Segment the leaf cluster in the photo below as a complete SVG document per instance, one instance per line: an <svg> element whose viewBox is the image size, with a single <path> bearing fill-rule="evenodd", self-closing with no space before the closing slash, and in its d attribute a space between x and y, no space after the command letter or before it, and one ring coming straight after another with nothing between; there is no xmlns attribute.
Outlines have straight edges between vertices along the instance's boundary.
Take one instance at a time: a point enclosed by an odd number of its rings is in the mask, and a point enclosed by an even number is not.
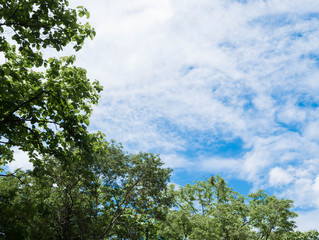
<svg viewBox="0 0 319 240"><path fill-rule="evenodd" d="M95 31L88 23L82 24L80 20L81 16L90 16L85 8L81 7L74 9L68 7L68 0L16 0L8 1L0 0L0 50L4 57L5 61L0 67L0 160L1 166L13 160L12 147L16 147L29 153L30 158L34 164L38 164L39 156L47 154L54 155L68 146L68 142L76 143L80 147L89 149L87 128L92 110L92 104L97 104L102 88L97 81L92 82L87 78L85 69L74 66L75 56L44 59L42 50L49 47L59 51L72 42L76 51L82 48L85 38L95 36Z"/></svg>

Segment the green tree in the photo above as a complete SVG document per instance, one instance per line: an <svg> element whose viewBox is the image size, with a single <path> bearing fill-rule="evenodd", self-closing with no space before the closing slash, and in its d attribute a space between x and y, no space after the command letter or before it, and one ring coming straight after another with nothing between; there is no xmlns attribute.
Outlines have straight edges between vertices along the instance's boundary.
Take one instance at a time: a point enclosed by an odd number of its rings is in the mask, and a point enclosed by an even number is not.
<svg viewBox="0 0 319 240"><path fill-rule="evenodd" d="M153 228L154 222L165 218L167 210L171 203L171 198L168 193L167 186L171 170L162 168L163 163L157 155L145 153L131 154L124 154L120 148L110 145L109 152L117 152L117 154L111 154L107 160L99 161L103 164L97 166L101 171L93 171L98 175L102 182L100 195L102 201L98 204L102 207L105 214L105 219L108 225L99 229L103 232L99 236L115 236L134 239L134 237L148 236L149 240Z"/></svg>
<svg viewBox="0 0 319 240"><path fill-rule="evenodd" d="M50 236L50 229L48 219L46 214L50 211L44 201L45 192L41 190L41 194L34 194L38 191L34 191L37 187L32 185L33 183L32 179L24 172L18 170L14 173L15 177L11 176L0 178L0 212L1 216L0 221L0 239L32 239L47 239L46 236ZM30 233L31 225L37 226ZM39 214L35 214L40 208L41 210ZM41 221L45 219L46 221Z"/></svg>
<svg viewBox="0 0 319 240"><path fill-rule="evenodd" d="M311 231L302 232L298 231L285 233L284 236L278 239L285 240L319 240L319 234L318 230L309 230Z"/></svg>
<svg viewBox="0 0 319 240"><path fill-rule="evenodd" d="M199 181L192 185L188 184L184 187L180 187L175 193L176 209L172 209L168 217L162 234L172 239L248 239L249 231L249 226L245 224L247 216L248 209L245 203L246 198L229 188L225 182L220 176L215 176L206 181Z"/></svg>
<svg viewBox="0 0 319 240"><path fill-rule="evenodd" d="M218 234L219 238L227 240L236 239L250 239L250 227L247 223L248 208L245 203L246 197L236 192L231 188L227 186L227 184L224 179L219 176L211 177L210 181L215 190L214 190L216 201L213 205L215 207L211 210L211 214L214 218L217 226L216 231Z"/></svg>
<svg viewBox="0 0 319 240"><path fill-rule="evenodd" d="M16 146L20 149L29 153L29 157L35 165L39 163L39 154L56 154L68 146L67 141L72 142L83 148L90 149L87 128L91 111L91 104L96 104L99 98L98 93L102 90L97 81L91 83L86 76L86 70L74 66L75 56L45 59L42 53L45 48L49 47L59 51L64 49L69 43L73 43L76 51L80 50L86 37L94 37L95 32L88 23L80 23L80 17L90 15L85 8L81 7L76 9L68 8L68 0L49 0L45 1L39 0L0 0L0 51L3 55L5 61L0 66L0 167L13 159L12 147Z"/></svg>
<svg viewBox="0 0 319 240"><path fill-rule="evenodd" d="M162 168L162 163L158 156L146 153L130 154L125 153L119 145L102 142L96 150L92 160L86 162L82 157L81 151L75 148L69 154L68 159L59 159L55 157L47 157L42 165L37 166L33 171L25 172L18 170L14 175L0 178L0 214L3 218L0 222L0 233L7 239L40 239L59 239L137 239L143 237L147 239L154 239L157 226L156 222L164 219L172 200L168 194L167 185L171 170Z"/></svg>
<svg viewBox="0 0 319 240"><path fill-rule="evenodd" d="M297 214L290 210L293 206L293 201L285 199L278 199L274 196L268 196L264 191L260 190L255 193L249 194L248 197L250 198L249 205L249 221L250 225L257 229L254 239L277 239L285 235L285 233L292 232L296 225L294 220L293 222L293 218L297 217Z"/></svg>
<svg viewBox="0 0 319 240"><path fill-rule="evenodd" d="M258 191L249 195L248 198L236 192L226 184L225 180L219 176L215 176L206 181L200 181L196 182L192 185L188 184L174 191L175 201L175 208L171 209L165 222L163 222L158 234L168 239L214 239L233 240L250 239L254 240L269 239L285 239L284 236L293 236L293 230L296 226L293 219L298 215L291 210L293 206L292 200L278 199L274 196L269 196L262 191Z"/></svg>

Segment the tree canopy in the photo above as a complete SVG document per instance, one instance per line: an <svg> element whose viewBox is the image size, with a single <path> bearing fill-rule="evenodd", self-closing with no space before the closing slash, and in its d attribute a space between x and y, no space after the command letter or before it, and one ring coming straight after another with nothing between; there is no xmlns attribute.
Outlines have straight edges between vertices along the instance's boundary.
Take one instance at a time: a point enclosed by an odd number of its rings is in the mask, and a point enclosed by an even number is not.
<svg viewBox="0 0 319 240"><path fill-rule="evenodd" d="M88 166L81 158L76 159L76 148L70 162L54 157L48 157L42 169L24 172L17 169L14 175L0 178L0 234L6 239L74 239L151 239L182 240L187 239L194 240L209 239L240 240L244 239L253 240L319 239L319 233L315 230L307 232L294 231L296 225L293 219L298 215L292 211L293 206L291 200L281 199L271 196L260 190L247 196L241 195L228 186L223 178L216 176L210 179L189 184L183 187L177 187L169 183L171 170L163 168L162 163L158 156L146 153L128 154L123 151L120 145L105 143L103 149L95 154L93 162Z"/></svg>
<svg viewBox="0 0 319 240"><path fill-rule="evenodd" d="M165 222L161 234L168 239L221 239L225 240L248 239L280 239L287 233L293 232L296 226L293 219L298 215L292 211L292 200L278 199L274 196L269 196L264 192L259 190L255 193L249 194L247 197L236 192L226 184L225 180L219 176L215 176L205 181L197 181L193 185L189 184L174 191L176 209L171 209Z"/></svg>
<svg viewBox="0 0 319 240"><path fill-rule="evenodd" d="M119 145L104 143L103 148L93 156L94 160L89 165L80 158L73 157L66 159L59 159L55 157L47 157L45 164L35 170L27 172L17 170L12 177L0 178L0 234L4 235L6 239L105 239L114 238L137 239L151 230L156 221L165 220L166 213L172 202L167 186L171 170L162 168L162 163L158 156L146 153L126 154ZM74 149L74 157L78 150Z"/></svg>
<svg viewBox="0 0 319 240"><path fill-rule="evenodd" d="M89 140L87 132L92 104L96 104L99 98L98 94L102 89L97 81L92 83L86 76L86 70L74 66L75 56L45 59L42 52L45 48L49 47L59 51L72 42L75 51L80 50L87 36L93 38L96 32L88 23L81 24L80 16L90 16L85 8L72 9L68 7L68 0L15 0L9 1L1 0L0 5L0 50L3 55L4 61L0 66L0 160L2 165L13 159L12 147L16 146L20 149L29 153L31 159L36 164L37 154L56 154L64 148L69 141L84 148L88 147Z"/></svg>

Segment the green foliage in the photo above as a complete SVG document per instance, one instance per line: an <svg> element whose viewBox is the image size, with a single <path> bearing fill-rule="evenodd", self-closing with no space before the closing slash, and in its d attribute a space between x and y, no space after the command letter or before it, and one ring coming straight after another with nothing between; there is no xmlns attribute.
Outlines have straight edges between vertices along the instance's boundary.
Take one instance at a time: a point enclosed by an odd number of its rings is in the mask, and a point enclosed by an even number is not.
<svg viewBox="0 0 319 240"><path fill-rule="evenodd" d="M220 239L229 240L252 239L279 239L286 233L292 232L295 226L295 222L292 219L298 215L291 211L292 206L292 200L277 199L275 196L269 196L262 191L248 195L248 198L236 192L229 188L224 180L219 176L215 176L206 181L201 181L197 182L193 185L187 184L174 192L175 196L175 209L171 209L159 235L172 239Z"/></svg>
<svg viewBox="0 0 319 240"><path fill-rule="evenodd" d="M0 224L0 232L8 239L40 239L62 239L96 239L115 238L136 239L135 236L151 235L154 230L156 221L163 220L171 203L171 199L168 193L167 184L171 170L162 168L162 163L158 157L152 154L140 153L132 155L124 153L119 145L103 143L103 148L99 148L95 153L94 160L89 162L81 160L81 151L76 149L70 152L68 159L60 159L53 157L47 157L42 165L29 172L15 171L15 175L0 178L0 213L1 217Z"/></svg>
<svg viewBox="0 0 319 240"><path fill-rule="evenodd" d="M169 177L171 170L162 168L162 163L158 156L146 153L126 154L119 145L97 142L92 159L86 161L81 149L74 148L69 154L67 159L61 159L54 157L47 157L42 165L38 165L33 171L25 172L18 170L12 175L0 178L0 215L4 217L0 221L0 233L7 239L33 239L41 236L41 239L162 239L191 239L195 240L210 239L238 240L245 239L257 240L266 239L291 240L319 239L318 231L300 232L294 232L295 224L293 219L298 215L291 211L292 201L269 196L262 191L258 191L245 197L230 189L223 179L217 176L206 181L199 181L192 185L188 184L175 190L173 185L168 185Z"/></svg>
<svg viewBox="0 0 319 240"><path fill-rule="evenodd" d="M24 55L29 55L30 58L35 54L34 49L38 50L49 46L54 48L59 51L60 50L72 41L75 43L74 47L75 51L81 49L85 39L88 37L94 37L95 33L88 23L82 24L78 21L79 17L83 17L85 15L89 17L88 11L82 7L78 7L78 9L72 9L68 7L69 4L67 0L49 0L45 1L39 0L10 0L12 1L0 0L0 14L1 18L0 27L0 33L5 34L8 29L13 31L12 38L19 46L19 51ZM6 48L8 42L3 35L0 39L2 49Z"/></svg>
<svg viewBox="0 0 319 240"><path fill-rule="evenodd" d="M82 48L85 38L94 36L95 32L88 23L81 24L78 18L84 15L89 16L87 10L82 7L76 10L68 7L68 1L64 0L16 0L8 1L0 0L0 50L6 60L0 67L0 167L9 161L13 161L12 147L16 146L22 150L28 152L35 165L39 159L38 154L56 154L67 146L67 142L74 142L80 147L89 149L88 144L87 128L91 111L91 105L97 103L99 97L98 93L102 90L97 81L91 83L86 76L86 70L73 66L76 57L72 56L59 59L54 58L44 59L41 51L47 47L53 48L59 51L72 42L76 51ZM36 71L40 66L43 71Z"/></svg>
<svg viewBox="0 0 319 240"><path fill-rule="evenodd" d="M316 230L309 230L311 231L303 232L298 231L285 233L283 237L280 239L285 240L319 240L319 232Z"/></svg>
<svg viewBox="0 0 319 240"><path fill-rule="evenodd" d="M248 195L251 200L249 201L250 213L250 223L254 228L258 230L256 233L257 239L276 239L279 237L283 236L285 232L290 232L296 227L295 222L290 219L294 218L298 215L290 210L293 206L293 201L289 200L282 199L278 199L274 196L269 196L263 191L260 190L255 193Z"/></svg>
<svg viewBox="0 0 319 240"><path fill-rule="evenodd" d="M3 239L52 239L53 225L52 213L56 210L57 205L50 197L52 193L50 188L44 185L48 184L43 180L38 182L31 178L29 174L20 170L16 170L13 175L0 179L0 212L1 216L0 225L0 232Z"/></svg>

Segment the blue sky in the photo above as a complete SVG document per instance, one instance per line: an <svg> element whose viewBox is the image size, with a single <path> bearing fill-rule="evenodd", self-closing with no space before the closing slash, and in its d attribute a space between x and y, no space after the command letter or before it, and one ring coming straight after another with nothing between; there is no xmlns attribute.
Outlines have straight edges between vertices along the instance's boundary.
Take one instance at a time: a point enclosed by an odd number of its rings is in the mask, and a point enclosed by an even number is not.
<svg viewBox="0 0 319 240"><path fill-rule="evenodd" d="M90 78L99 80L104 87L99 105L95 107L91 122L91 130L105 132L108 138L122 142L129 153L141 151L159 153L166 166L173 168L172 182L180 185L217 174L222 175L236 190L246 194L260 188L265 189L268 193L294 200L299 216L297 220L300 229L319 228L319 172L319 0L249 0L245 1L223 0L107 0L71 1L76 4L86 6L91 13L90 23L95 27L97 34L95 39L86 43L82 51L77 54L77 64L87 69ZM27 163L19 160L8 167L22 166L27 167ZM17 159L23 158L23 153L17 152Z"/></svg>

